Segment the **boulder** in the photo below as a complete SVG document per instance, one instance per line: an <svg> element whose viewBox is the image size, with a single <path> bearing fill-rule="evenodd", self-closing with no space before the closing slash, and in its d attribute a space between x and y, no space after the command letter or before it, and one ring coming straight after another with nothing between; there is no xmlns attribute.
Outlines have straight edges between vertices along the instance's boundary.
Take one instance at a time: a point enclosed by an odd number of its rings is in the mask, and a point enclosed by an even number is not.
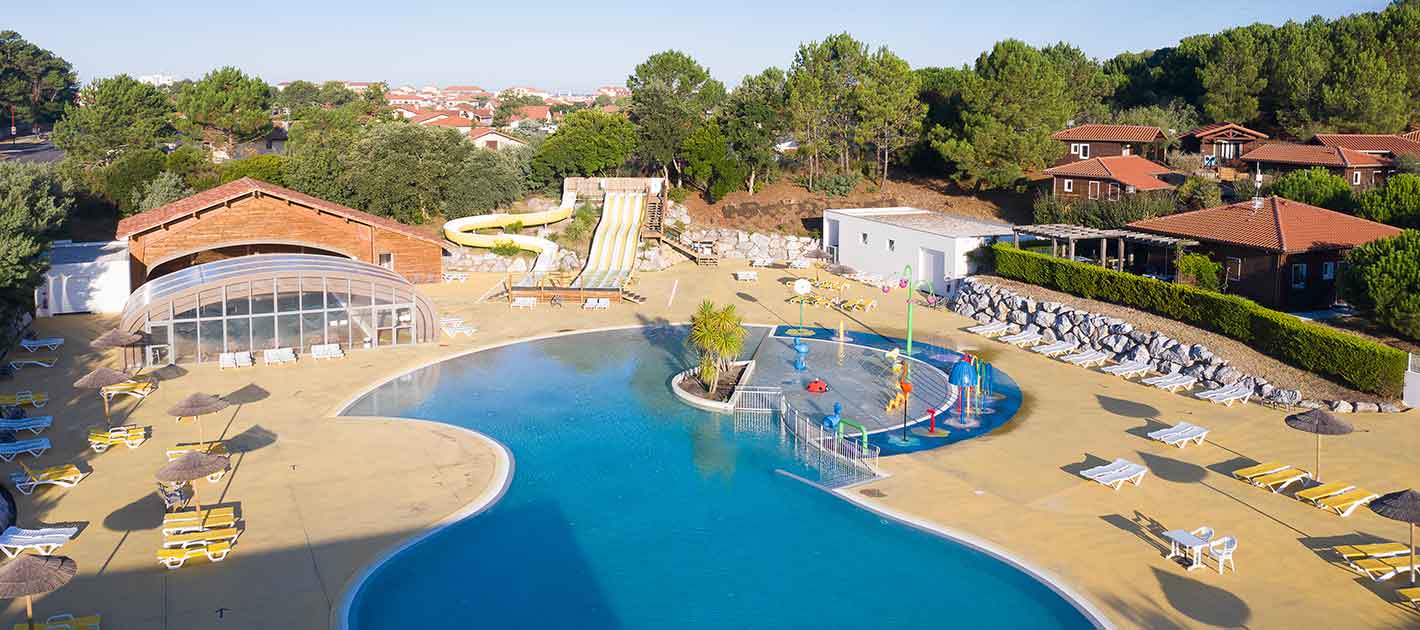
<svg viewBox="0 0 1420 630"><path fill-rule="evenodd" d="M1037 325L1043 327L1052 327L1056 322L1056 317L1054 314L1047 311L1037 311L1032 318L1032 322Z"/></svg>
<svg viewBox="0 0 1420 630"><path fill-rule="evenodd" d="M1117 335L1128 335L1134 331L1134 327L1130 324L1126 322L1118 322L1110 325L1110 333Z"/></svg>
<svg viewBox="0 0 1420 630"><path fill-rule="evenodd" d="M1399 413L1407 410L1403 406L1392 403L1382 403L1378 405L1380 412L1385 413Z"/></svg>
<svg viewBox="0 0 1420 630"><path fill-rule="evenodd" d="M1329 406L1331 411L1337 413L1351 413L1355 409L1353 404L1346 401L1336 400L1334 401L1329 401Z"/></svg>
<svg viewBox="0 0 1420 630"><path fill-rule="evenodd" d="M1358 401L1353 404L1355 413L1376 413L1380 412L1378 403L1370 402Z"/></svg>

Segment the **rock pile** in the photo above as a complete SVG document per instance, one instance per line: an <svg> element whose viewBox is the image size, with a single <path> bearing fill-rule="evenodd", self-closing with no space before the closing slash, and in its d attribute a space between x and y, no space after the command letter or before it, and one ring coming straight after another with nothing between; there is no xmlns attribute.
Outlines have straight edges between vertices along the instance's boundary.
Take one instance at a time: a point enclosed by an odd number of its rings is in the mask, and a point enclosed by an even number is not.
<svg viewBox="0 0 1420 630"><path fill-rule="evenodd" d="M452 271L505 273L519 273L528 271L536 260L529 254L521 254L514 256L501 256L486 250L465 249L456 253L445 265L446 269ZM576 251L559 249L557 271L575 271L581 269L582 265Z"/></svg>
<svg viewBox="0 0 1420 630"><path fill-rule="evenodd" d="M1049 342L1061 340L1078 342L1081 347L1106 352L1117 361L1146 362L1160 374L1180 373L1197 378L1201 386L1212 389L1244 382L1253 389L1255 396L1265 402L1278 405L1314 408L1326 407L1339 412L1364 411L1402 411L1397 405L1366 402L1304 400L1300 391L1272 384L1260 377L1243 373L1203 345L1172 339L1158 332L1138 329L1127 321L1080 310L1055 302L1039 301L1019 295L1009 290L969 278L962 283L951 304L952 311L980 322L1005 321L1013 325L1013 331L1030 330L1038 332Z"/></svg>
<svg viewBox="0 0 1420 630"><path fill-rule="evenodd" d="M713 252L717 257L725 259L751 259L764 258L778 260L791 260L799 258L808 252L819 249L819 241L811 237L803 237L778 234L753 233L728 228L696 228L685 231L687 237L693 240L713 241Z"/></svg>

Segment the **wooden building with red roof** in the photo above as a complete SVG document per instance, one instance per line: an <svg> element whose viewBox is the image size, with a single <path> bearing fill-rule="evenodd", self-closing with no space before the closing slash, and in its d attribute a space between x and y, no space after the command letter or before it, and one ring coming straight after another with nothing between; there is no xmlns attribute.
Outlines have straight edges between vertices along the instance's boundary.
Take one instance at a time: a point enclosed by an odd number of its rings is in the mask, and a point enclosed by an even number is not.
<svg viewBox="0 0 1420 630"><path fill-rule="evenodd" d="M1227 292L1240 295L1272 308L1295 311L1330 306L1336 300L1336 279L1341 261L1349 250L1372 241L1398 235L1403 230L1354 216L1273 196L1226 205L1137 221L1128 226L1139 231L1196 240L1201 244L1193 248L1223 265Z"/></svg>
<svg viewBox="0 0 1420 630"><path fill-rule="evenodd" d="M152 279L194 265L228 258L261 253L313 253L343 257L386 267L414 282L435 282L441 277L444 241L406 225L259 180L242 178L119 221L116 239L127 241L130 260L130 291Z"/></svg>
<svg viewBox="0 0 1420 630"><path fill-rule="evenodd" d="M1051 137L1066 145L1068 150L1055 164L1059 165L1100 157L1131 155L1156 156L1164 139L1163 133L1159 128L1150 126L1103 124L1083 124L1054 133Z"/></svg>
<svg viewBox="0 0 1420 630"><path fill-rule="evenodd" d="M1223 121L1200 126L1185 133L1179 137L1181 150L1201 154L1205 159L1205 164L1211 158L1212 166L1220 166L1232 163L1245 152L1244 147L1268 138L1266 134L1235 123Z"/></svg>
<svg viewBox="0 0 1420 630"><path fill-rule="evenodd" d="M1393 165L1391 158L1338 146L1328 146L1305 144L1269 143L1260 145L1244 154L1238 159L1251 169L1255 180L1260 181L1266 176L1273 176L1300 169L1320 167L1343 178L1356 189L1360 189L1383 185Z"/></svg>
<svg viewBox="0 0 1420 630"><path fill-rule="evenodd" d="M1119 156L1096 157L1049 168L1044 171L1052 176L1052 195L1063 198L1098 200L1119 200L1122 196L1141 192L1172 189L1173 185L1159 177L1173 172L1166 167L1136 155L1121 155Z"/></svg>

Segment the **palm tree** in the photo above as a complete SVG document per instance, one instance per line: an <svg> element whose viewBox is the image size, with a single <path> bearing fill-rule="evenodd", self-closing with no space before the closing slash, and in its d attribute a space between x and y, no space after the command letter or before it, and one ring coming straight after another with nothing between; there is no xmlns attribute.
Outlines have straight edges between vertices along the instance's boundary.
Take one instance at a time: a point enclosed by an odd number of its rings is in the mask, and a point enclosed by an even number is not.
<svg viewBox="0 0 1420 630"><path fill-rule="evenodd" d="M691 320L691 328L687 341L700 356L696 374L709 394L713 397L720 376L739 355L743 348L746 332L742 325L742 321L733 304L718 309L713 302L707 300L702 302Z"/></svg>

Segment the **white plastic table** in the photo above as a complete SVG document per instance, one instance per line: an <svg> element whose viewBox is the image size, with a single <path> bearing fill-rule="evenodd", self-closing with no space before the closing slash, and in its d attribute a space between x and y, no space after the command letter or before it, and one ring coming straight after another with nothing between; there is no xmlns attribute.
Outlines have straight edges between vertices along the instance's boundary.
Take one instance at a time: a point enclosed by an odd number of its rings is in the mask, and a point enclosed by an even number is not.
<svg viewBox="0 0 1420 630"><path fill-rule="evenodd" d="M1184 555L1185 549L1192 563L1187 567L1188 571L1205 567L1201 560L1201 550L1210 543L1198 537L1187 531L1181 530L1170 530L1163 533L1164 537L1171 541L1171 551L1167 557L1171 558Z"/></svg>

